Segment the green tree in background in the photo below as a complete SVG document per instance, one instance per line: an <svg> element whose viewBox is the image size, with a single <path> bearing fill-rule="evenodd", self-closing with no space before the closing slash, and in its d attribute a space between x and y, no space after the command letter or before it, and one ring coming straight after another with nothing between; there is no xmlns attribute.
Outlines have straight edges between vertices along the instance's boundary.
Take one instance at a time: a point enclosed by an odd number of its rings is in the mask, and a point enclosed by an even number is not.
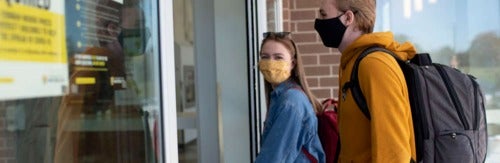
<svg viewBox="0 0 500 163"><path fill-rule="evenodd" d="M500 39L496 34L495 32L488 32L479 35L473 40L469 49L468 52L470 60L470 66L475 67L493 67L500 66L498 63L499 63L500 59Z"/></svg>

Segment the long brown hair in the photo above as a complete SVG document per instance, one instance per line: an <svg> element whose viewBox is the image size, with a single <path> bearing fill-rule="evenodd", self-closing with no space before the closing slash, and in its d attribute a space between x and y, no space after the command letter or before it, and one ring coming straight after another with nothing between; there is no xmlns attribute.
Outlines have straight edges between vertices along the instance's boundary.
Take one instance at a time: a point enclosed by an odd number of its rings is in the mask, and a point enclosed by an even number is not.
<svg viewBox="0 0 500 163"><path fill-rule="evenodd" d="M290 78L297 83L298 83L308 98L313 107L315 112L318 113L322 111L322 106L316 98L309 89L307 81L305 76L305 72L303 67L302 58L298 55L296 46L294 42L290 36L290 32L267 32L263 34L265 38L262 42L261 47L266 43L271 40L283 44L288 50L292 56L291 57L297 62L292 70ZM272 90L272 86L270 82L264 81L265 85L266 102L269 107L269 94Z"/></svg>

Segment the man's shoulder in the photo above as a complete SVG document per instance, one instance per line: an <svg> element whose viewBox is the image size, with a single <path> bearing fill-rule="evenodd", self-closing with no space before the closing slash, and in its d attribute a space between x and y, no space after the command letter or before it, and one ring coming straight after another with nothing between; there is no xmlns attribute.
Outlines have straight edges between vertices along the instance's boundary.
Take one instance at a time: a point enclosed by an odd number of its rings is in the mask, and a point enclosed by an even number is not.
<svg viewBox="0 0 500 163"><path fill-rule="evenodd" d="M379 51L375 51L366 56L361 60L359 64L359 68L360 70L365 69L373 70L379 68L389 67L392 69L397 68L395 69L399 69L399 65L397 62L396 58L385 52Z"/></svg>

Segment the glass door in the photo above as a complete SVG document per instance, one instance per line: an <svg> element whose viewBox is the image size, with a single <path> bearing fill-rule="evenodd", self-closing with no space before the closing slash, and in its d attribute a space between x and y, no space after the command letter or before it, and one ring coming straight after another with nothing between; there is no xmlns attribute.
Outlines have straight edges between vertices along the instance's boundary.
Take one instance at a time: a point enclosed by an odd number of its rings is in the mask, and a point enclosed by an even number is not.
<svg viewBox="0 0 500 163"><path fill-rule="evenodd" d="M175 72L176 99L177 125L177 134L179 158L179 163L194 163L198 161L198 156L197 139L198 135L197 124L197 112L195 84L195 66L194 41L193 18L193 0L173 0L174 26Z"/></svg>
<svg viewBox="0 0 500 163"><path fill-rule="evenodd" d="M158 162L162 150L159 142L162 129L161 125L159 51L157 3L144 0L67 0L58 2L42 1L35 3L25 1L4 1L0 2L0 76L0 154L0 162Z"/></svg>

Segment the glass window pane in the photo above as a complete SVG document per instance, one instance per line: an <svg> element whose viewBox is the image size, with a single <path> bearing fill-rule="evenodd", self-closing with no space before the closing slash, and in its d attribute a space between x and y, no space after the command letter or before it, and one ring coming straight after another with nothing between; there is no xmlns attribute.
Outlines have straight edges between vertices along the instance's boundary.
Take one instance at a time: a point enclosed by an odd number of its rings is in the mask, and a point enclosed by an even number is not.
<svg viewBox="0 0 500 163"><path fill-rule="evenodd" d="M434 62L438 62L447 65L458 68L463 72L469 73L475 76L481 87L485 96L485 106L487 110L488 133L489 135L487 161L500 160L500 122L498 118L500 114L500 3L498 0L486 0L482 1L458 0L377 0L377 18L375 31L384 31L391 30L399 42L410 41L416 46L418 52L426 52L430 54Z"/></svg>
<svg viewBox="0 0 500 163"><path fill-rule="evenodd" d="M176 87L177 93L176 95L178 131L177 137L178 139L179 163L186 163L197 162L198 158L198 153L197 142L198 132L196 123L197 115L195 92L195 56L194 52L193 5L193 0L173 0L174 24L175 61Z"/></svg>
<svg viewBox="0 0 500 163"><path fill-rule="evenodd" d="M160 117L159 54L157 23L157 11L153 10L156 2L141 0L68 0L64 1L43 1L19 3L15 1L0 2L0 154L0 162L157 162L159 149Z"/></svg>

